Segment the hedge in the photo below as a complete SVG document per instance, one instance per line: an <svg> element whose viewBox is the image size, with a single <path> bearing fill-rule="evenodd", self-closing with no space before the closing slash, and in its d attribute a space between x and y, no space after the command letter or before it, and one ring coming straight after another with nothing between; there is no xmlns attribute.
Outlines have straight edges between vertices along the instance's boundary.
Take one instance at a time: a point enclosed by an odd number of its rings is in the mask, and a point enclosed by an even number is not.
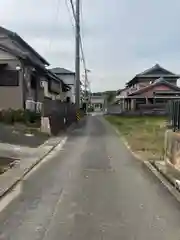
<svg viewBox="0 0 180 240"><path fill-rule="evenodd" d="M1 110L0 113L0 122L3 122L9 124L17 123L32 124L36 123L41 121L41 115L40 113L32 112L28 110L24 110L18 109L20 110L7 109L9 110Z"/></svg>

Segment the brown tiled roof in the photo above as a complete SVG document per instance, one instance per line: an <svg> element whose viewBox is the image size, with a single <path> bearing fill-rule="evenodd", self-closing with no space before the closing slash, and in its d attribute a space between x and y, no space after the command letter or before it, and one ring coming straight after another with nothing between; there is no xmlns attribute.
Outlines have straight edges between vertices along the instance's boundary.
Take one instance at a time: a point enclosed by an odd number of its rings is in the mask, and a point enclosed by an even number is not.
<svg viewBox="0 0 180 240"><path fill-rule="evenodd" d="M168 82L163 79L165 78L160 78L158 79L154 82L154 83L147 86L136 91L135 91L127 96L130 96L137 95L147 91L152 88L159 85L165 85L169 87L174 90L179 91L180 91L180 88L175 85Z"/></svg>

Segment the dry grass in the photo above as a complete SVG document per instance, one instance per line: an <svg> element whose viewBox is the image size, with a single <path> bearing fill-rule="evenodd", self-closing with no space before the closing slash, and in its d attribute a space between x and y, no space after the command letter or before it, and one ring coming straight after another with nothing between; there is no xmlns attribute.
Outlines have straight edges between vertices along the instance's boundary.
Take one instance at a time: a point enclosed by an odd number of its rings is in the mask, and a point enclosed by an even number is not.
<svg viewBox="0 0 180 240"><path fill-rule="evenodd" d="M117 127L119 131L125 138L128 142L131 147L132 150L140 155L145 159L162 159L163 155L164 135L166 127L165 120L167 120L163 117L133 117L111 116L107 116L106 119L111 123Z"/></svg>

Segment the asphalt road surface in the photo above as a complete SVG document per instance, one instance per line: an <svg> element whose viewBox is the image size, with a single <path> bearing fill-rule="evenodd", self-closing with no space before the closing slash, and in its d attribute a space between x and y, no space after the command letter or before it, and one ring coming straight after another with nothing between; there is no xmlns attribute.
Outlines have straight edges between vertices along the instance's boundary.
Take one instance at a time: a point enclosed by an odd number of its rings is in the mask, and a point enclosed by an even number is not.
<svg viewBox="0 0 180 240"><path fill-rule="evenodd" d="M0 239L10 240L104 240L180 240L180 208L179 204L169 193L142 164L131 156L114 131L109 125L102 120L102 116L89 116L86 123L71 133L67 141L62 150L58 152L56 156L46 162L25 180L24 180L22 192L0 215Z"/></svg>

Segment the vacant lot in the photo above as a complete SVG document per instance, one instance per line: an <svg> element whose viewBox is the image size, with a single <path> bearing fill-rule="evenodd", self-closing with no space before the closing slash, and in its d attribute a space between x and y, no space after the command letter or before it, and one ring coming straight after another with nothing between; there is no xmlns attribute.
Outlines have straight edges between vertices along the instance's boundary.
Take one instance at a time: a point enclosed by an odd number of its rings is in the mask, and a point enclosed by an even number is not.
<svg viewBox="0 0 180 240"><path fill-rule="evenodd" d="M162 159L163 155L164 135L166 128L166 119L163 117L133 117L111 116L107 116L106 119L111 123L116 126L119 131L122 135L128 142L132 150L140 155L145 159L151 160L152 159Z"/></svg>
<svg viewBox="0 0 180 240"><path fill-rule="evenodd" d="M45 142L49 137L47 134L42 133L36 128L31 128L24 125L17 124L11 125L0 123L0 143L7 143L11 144L18 145L33 147L37 147ZM0 154L1 156L1 152Z"/></svg>
<svg viewBox="0 0 180 240"><path fill-rule="evenodd" d="M19 160L17 159L2 157L0 157L0 174L2 174L8 170L9 169L13 167Z"/></svg>

